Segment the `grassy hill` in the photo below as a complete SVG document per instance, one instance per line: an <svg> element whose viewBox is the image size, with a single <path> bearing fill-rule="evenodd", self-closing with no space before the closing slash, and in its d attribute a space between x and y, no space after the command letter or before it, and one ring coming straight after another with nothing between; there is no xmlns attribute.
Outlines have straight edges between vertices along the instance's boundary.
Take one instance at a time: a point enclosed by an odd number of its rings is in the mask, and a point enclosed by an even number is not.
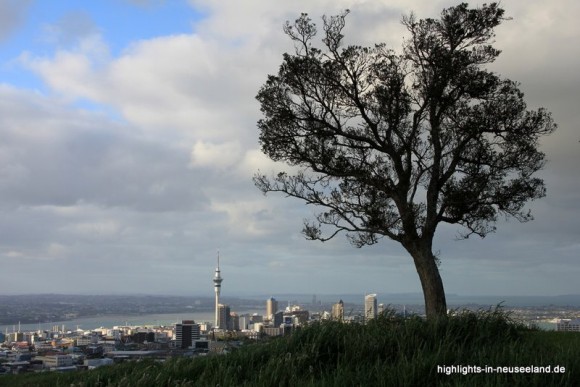
<svg viewBox="0 0 580 387"><path fill-rule="evenodd" d="M464 313L438 321L426 321L419 318L403 318L392 315L383 316L365 325L332 322L316 324L302 329L287 337L272 340L264 343L250 344L230 354L191 359L179 358L162 364L151 361L119 364L90 371L61 374L46 373L0 377L0 385L15 386L237 386L494 386L576 386L580 381L580 333L548 332L529 329L512 321L500 311ZM549 367L552 372L556 366L565 367L565 373L535 373L522 367ZM475 366L485 370L485 366L496 367L512 367L511 372L474 373ZM454 373L448 368L437 367L456 366Z"/></svg>

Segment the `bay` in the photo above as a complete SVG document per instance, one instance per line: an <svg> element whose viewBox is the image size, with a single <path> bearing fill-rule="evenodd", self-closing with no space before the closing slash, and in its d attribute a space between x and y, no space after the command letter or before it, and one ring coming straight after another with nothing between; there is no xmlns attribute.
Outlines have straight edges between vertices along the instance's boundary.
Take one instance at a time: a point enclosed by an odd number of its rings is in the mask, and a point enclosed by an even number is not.
<svg viewBox="0 0 580 387"><path fill-rule="evenodd" d="M26 332L44 330L50 331L54 326L58 326L58 330L62 330L63 324L66 332L78 329L86 330L90 330L102 327L107 328L111 328L114 326L122 326L126 325L131 326L157 326L162 325L169 326L174 324L183 320L193 320L197 323L210 322L214 322L215 316L214 311L208 311L204 312L189 312L165 314L124 315L110 315L79 318L65 321L25 324L20 324L20 332ZM4 333L18 331L18 324L0 325L0 332ZM237 314L251 313L263 313L263 311L251 310L239 312Z"/></svg>

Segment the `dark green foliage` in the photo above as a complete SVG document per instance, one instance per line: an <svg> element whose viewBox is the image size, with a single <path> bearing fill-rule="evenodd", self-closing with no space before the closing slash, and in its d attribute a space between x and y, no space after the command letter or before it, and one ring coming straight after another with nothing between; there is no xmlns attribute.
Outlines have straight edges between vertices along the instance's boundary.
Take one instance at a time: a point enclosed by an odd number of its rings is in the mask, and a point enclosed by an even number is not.
<svg viewBox="0 0 580 387"><path fill-rule="evenodd" d="M191 359L175 359L163 364L147 361L117 365L81 373L29 375L0 377L0 385L15 386L210 386L425 386L443 385L456 386L475 385L480 386L510 385L575 386L574 382L580 379L580 334L532 330L516 323L499 310L458 313L453 317L427 320L416 317L404 319L391 313L381 316L365 325L333 322L319 323L297 331L293 335L264 343L250 344L230 354ZM437 365L486 366L565 366L567 371L562 374L446 374L437 372Z"/></svg>
<svg viewBox="0 0 580 387"><path fill-rule="evenodd" d="M305 222L303 232L308 239L326 241L343 231L356 247L373 244L385 237L400 243L413 258L423 289L427 316L444 315L447 309L444 290L433 251L433 238L440 223L456 224L464 237L474 234L482 237L494 231L497 220L504 216L524 222L533 219L525 206L528 202L545 196L544 182L534 175L544 166L544 155L539 149L539 139L555 130L556 126L546 109L528 109L518 83L500 76L486 68L501 52L493 46L494 29L505 20L504 11L497 3L485 4L478 8L470 8L465 3L443 10L439 19L417 19L413 14L402 20L410 34L399 53L383 44L367 47L344 45L343 33L347 13L324 19L322 45L316 48L316 26L306 13L284 29L297 48L293 54L285 54L277 75L270 75L257 94L263 116L258 125L262 150L270 158L299 168L295 174L283 172L271 177L258 173L253 180L262 193L278 192L297 198L320 209L314 220Z"/></svg>

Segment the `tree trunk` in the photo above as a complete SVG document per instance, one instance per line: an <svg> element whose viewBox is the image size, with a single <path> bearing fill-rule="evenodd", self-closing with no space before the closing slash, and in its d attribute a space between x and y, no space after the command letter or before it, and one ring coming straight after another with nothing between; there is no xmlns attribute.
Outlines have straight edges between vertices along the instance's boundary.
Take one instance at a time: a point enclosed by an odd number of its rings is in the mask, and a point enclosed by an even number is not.
<svg viewBox="0 0 580 387"><path fill-rule="evenodd" d="M424 296L426 314L427 318L433 318L446 316L447 312L446 298L442 280L439 271L435 257L432 252L430 244L419 243L406 247L406 248L412 256L420 279Z"/></svg>

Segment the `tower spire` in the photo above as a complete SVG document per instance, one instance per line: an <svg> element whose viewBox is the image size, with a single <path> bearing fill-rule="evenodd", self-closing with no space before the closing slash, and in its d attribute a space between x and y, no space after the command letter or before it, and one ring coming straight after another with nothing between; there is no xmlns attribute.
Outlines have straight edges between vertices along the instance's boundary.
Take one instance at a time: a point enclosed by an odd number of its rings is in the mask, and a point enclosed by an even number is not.
<svg viewBox="0 0 580 387"><path fill-rule="evenodd" d="M219 260L220 258L218 249L217 258L217 266L215 270L214 278L213 279L215 295L215 328L219 328L219 299L221 291L221 284L223 280L220 269L219 264Z"/></svg>

